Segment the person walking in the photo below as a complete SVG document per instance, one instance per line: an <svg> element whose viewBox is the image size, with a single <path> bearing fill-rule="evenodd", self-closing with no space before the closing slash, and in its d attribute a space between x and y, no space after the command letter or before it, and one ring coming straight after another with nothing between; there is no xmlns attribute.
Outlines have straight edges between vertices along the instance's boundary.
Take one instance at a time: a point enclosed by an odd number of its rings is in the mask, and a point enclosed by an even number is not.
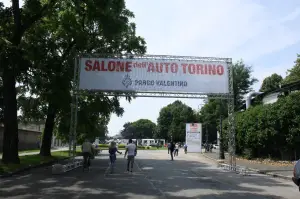
<svg viewBox="0 0 300 199"><path fill-rule="evenodd" d="M113 140L110 144L109 148L110 164L110 171L112 174L114 169L116 158L116 153L122 154L122 152L119 152L115 142Z"/></svg>
<svg viewBox="0 0 300 199"><path fill-rule="evenodd" d="M179 148L179 143L177 143L175 144L174 157L177 156L178 156Z"/></svg>
<svg viewBox="0 0 300 199"><path fill-rule="evenodd" d="M168 143L167 148L168 146L168 155L170 152L170 147L171 143Z"/></svg>
<svg viewBox="0 0 300 199"><path fill-rule="evenodd" d="M83 168L87 167L88 168L89 168L91 164L90 160L94 154L95 150L93 146L89 140L87 139L85 139L85 141L82 145L82 153L84 161Z"/></svg>
<svg viewBox="0 0 300 199"><path fill-rule="evenodd" d="M134 159L137 153L137 148L135 144L133 143L132 139L129 139L129 143L126 147L126 149L124 157L125 159L127 154L127 172L129 172L129 170L132 174L133 171Z"/></svg>
<svg viewBox="0 0 300 199"><path fill-rule="evenodd" d="M170 151L171 159L173 162L173 156L175 148L175 145L173 141L170 143Z"/></svg>
<svg viewBox="0 0 300 199"><path fill-rule="evenodd" d="M184 145L184 151L186 155L187 153L187 147L188 147L186 143Z"/></svg>

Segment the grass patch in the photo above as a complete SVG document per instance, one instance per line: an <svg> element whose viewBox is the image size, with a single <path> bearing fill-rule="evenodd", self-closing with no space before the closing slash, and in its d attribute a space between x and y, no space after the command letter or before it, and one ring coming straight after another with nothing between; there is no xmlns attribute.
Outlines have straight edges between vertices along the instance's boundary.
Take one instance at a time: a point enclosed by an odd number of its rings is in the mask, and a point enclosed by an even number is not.
<svg viewBox="0 0 300 199"><path fill-rule="evenodd" d="M40 149L34 149L30 150L23 150L19 151L19 154L25 153L29 153L40 152Z"/></svg>
<svg viewBox="0 0 300 199"><path fill-rule="evenodd" d="M21 154L24 153L29 153L40 152L40 149L34 149L30 150L21 150L17 153ZM2 154L2 152L0 152L0 157Z"/></svg>
<svg viewBox="0 0 300 199"><path fill-rule="evenodd" d="M20 158L20 164L6 164L0 163L0 175L3 174L17 171L18 170L26 168L30 166L36 166L40 164L47 163L52 161L56 161L69 157L69 155L68 151L58 151L56 152L52 152L52 156L50 157L45 157L41 156L38 154L22 156L18 157Z"/></svg>

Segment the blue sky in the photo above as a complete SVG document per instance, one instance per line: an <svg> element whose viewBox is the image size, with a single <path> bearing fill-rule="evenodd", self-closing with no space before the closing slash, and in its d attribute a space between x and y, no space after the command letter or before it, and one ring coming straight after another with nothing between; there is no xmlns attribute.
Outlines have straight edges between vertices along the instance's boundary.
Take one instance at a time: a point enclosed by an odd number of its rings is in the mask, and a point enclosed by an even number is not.
<svg viewBox="0 0 300 199"><path fill-rule="evenodd" d="M132 20L137 26L137 34L145 38L147 45L147 53L154 54L186 55L197 56L211 56L230 57L234 60L242 59L249 65L253 65L253 76L259 79L259 83L254 85L254 89L258 90L263 79L273 73L277 73L285 77L287 69L292 67L300 48L300 26L298 26L300 19L300 0L209 0L127 0L126 2L128 9L134 12L136 18ZM121 104L125 109L124 117L119 117L112 115L108 128L111 135L118 133L125 122L146 118L156 122L158 115L160 109L177 99L149 98L138 98L129 103L122 99ZM195 109L203 102L201 100L189 99L182 99L183 102ZM3 0L6 5L10 4L10 0Z"/></svg>

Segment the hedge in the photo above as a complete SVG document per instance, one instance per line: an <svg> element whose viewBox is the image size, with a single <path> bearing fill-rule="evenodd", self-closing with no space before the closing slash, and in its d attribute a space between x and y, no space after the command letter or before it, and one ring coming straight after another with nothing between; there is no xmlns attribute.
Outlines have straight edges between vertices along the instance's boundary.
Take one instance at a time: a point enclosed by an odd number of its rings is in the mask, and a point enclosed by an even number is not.
<svg viewBox="0 0 300 199"><path fill-rule="evenodd" d="M103 148L109 148L110 145L108 144L99 144L98 147ZM119 144L118 147L118 149L124 149L126 145L124 144Z"/></svg>
<svg viewBox="0 0 300 199"><path fill-rule="evenodd" d="M256 158L269 158L285 160L294 160L300 158L300 92L296 92L284 97L280 97L276 103L271 104L254 106L243 112L235 113L236 146L236 153L249 159ZM223 146L227 148L228 139L227 135L228 123L227 119L223 121Z"/></svg>
<svg viewBox="0 0 300 199"><path fill-rule="evenodd" d="M103 148L107 148L108 149L109 148L109 144L99 144L98 147ZM137 146L138 149L151 149L151 146ZM118 147L118 149L125 149L125 146L127 145L123 144L119 144Z"/></svg>

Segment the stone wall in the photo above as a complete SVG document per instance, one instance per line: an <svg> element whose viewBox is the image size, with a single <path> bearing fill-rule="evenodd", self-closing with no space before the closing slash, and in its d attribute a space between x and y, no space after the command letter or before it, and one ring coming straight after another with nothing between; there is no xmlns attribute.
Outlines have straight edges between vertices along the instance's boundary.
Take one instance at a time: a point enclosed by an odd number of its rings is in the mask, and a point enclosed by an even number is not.
<svg viewBox="0 0 300 199"><path fill-rule="evenodd" d="M19 150L37 149L38 149L38 143L40 139L41 134L42 133L37 131L23 130L19 129L18 131L19 135ZM2 152L3 148L3 132L4 128L0 126L0 152Z"/></svg>

